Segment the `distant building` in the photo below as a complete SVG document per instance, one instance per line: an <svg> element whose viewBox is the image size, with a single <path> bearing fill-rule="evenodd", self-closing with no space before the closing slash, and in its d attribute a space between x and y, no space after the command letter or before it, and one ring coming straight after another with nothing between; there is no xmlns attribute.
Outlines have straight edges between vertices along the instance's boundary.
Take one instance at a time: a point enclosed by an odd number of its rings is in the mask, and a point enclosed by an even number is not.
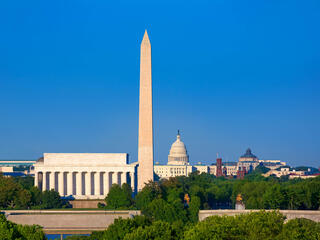
<svg viewBox="0 0 320 240"><path fill-rule="evenodd" d="M280 167L286 166L286 162L285 162L278 160L259 160L259 164L260 163L264 166L271 169L276 169Z"/></svg>
<svg viewBox="0 0 320 240"><path fill-rule="evenodd" d="M246 153L239 158L239 162L258 162L258 158L254 155L252 153L250 148L249 147L246 151Z"/></svg>
<svg viewBox="0 0 320 240"><path fill-rule="evenodd" d="M261 174L265 177L268 177L272 175L277 176L275 177L289 176L289 179L300 178L304 179L317 177L319 175L318 173L314 174L308 174L307 172L303 171L298 171L294 169L291 170L289 167L283 167L278 170L275 170L273 169L264 174Z"/></svg>
<svg viewBox="0 0 320 240"><path fill-rule="evenodd" d="M223 176L222 169L222 158L217 158L216 163L216 177L220 177Z"/></svg>
<svg viewBox="0 0 320 240"><path fill-rule="evenodd" d="M187 150L185 145L181 140L180 132L178 131L177 137L175 142L172 144L168 157L168 165L189 165L189 157L187 153Z"/></svg>
<svg viewBox="0 0 320 240"><path fill-rule="evenodd" d="M237 174L238 166L237 168L238 164L237 162L224 162L223 165L224 172L224 176L236 176Z"/></svg>
<svg viewBox="0 0 320 240"><path fill-rule="evenodd" d="M199 164L193 165L193 169L194 171L198 171L200 173L198 174L205 173L209 173L209 167L208 165L204 165L200 162L197 163Z"/></svg>
<svg viewBox="0 0 320 240"><path fill-rule="evenodd" d="M31 166L36 163L36 160L0 160L0 166L13 166L17 167L24 166Z"/></svg>
<svg viewBox="0 0 320 240"><path fill-rule="evenodd" d="M192 167L189 163L189 158L185 144L181 141L181 137L179 132L179 130L177 135L176 140L172 145L169 152L168 159L168 164L166 165L161 165L157 162L154 166L154 171L156 175L160 178L167 178L179 176L188 176L192 171Z"/></svg>
<svg viewBox="0 0 320 240"><path fill-rule="evenodd" d="M179 130L177 135L176 140L172 145L169 152L168 158L168 162L165 166L158 163L154 164L154 172L160 179L173 177L180 176L187 176L191 173L195 171L199 171L199 173L209 173L209 165L203 165L199 162L198 164L192 166L189 162L189 158L185 144L181 140L181 136Z"/></svg>
<svg viewBox="0 0 320 240"><path fill-rule="evenodd" d="M286 163L279 160L259 160L257 156L253 154L250 148L248 148L245 153L239 158L238 162L222 162L222 159L217 159L217 163L210 166L209 167L209 173L218 176L216 177L223 176L237 176L237 178L243 178L245 174L249 173L256 169L257 166L262 165L267 167L271 169L275 169L286 165ZM220 171L221 168L221 173Z"/></svg>
<svg viewBox="0 0 320 240"><path fill-rule="evenodd" d="M4 167L0 167L0 172L3 173L13 173L14 172L13 167L14 166L6 166Z"/></svg>
<svg viewBox="0 0 320 240"><path fill-rule="evenodd" d="M60 196L65 196L72 197L76 199L104 199L108 193L112 184L117 184L122 185L124 182L130 184L133 191L136 191L136 172L137 162L129 164L128 154L124 153L44 153L44 157L40 158L34 166L35 176L35 186L43 191L53 189L59 192Z"/></svg>

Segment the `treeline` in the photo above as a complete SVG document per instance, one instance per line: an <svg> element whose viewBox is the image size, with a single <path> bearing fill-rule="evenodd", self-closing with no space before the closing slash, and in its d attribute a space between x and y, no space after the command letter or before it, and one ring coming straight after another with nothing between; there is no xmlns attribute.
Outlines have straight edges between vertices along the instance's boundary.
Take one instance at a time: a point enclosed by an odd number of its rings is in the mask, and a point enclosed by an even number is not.
<svg viewBox="0 0 320 240"><path fill-rule="evenodd" d="M106 239L110 240L131 239L235 239L320 239L319 223L303 219L290 220L284 225L284 216L277 212L259 212L232 217L209 217L206 221L198 222L198 213L200 209L233 208L237 195L241 194L247 209L319 209L320 201L320 177L303 180L299 179L291 180L287 178L262 177L259 169L241 180L233 179L217 178L212 175L192 173L189 177L179 177L149 183L133 198L131 188L127 183L121 186L113 184L106 198L106 204L100 204L100 208L113 209L140 209L143 215L128 219L118 219L104 231L94 232L90 237L78 237L74 236L69 239L87 239L94 240ZM53 191L46 191L42 193L33 185L33 178L7 178L0 176L0 207L5 208L60 208L65 206L58 193ZM1 238L1 228L0 230L0 239L16 239L14 238ZM9 226L7 221L5 225Z"/></svg>
<svg viewBox="0 0 320 240"><path fill-rule="evenodd" d="M37 187L34 187L34 178L29 176L25 177L5 177L0 174L0 209L38 209L61 208L70 206L68 203L60 198L59 193L53 190L41 192Z"/></svg>
<svg viewBox="0 0 320 240"><path fill-rule="evenodd" d="M67 237L68 240L74 239L93 240L156 240L160 239L173 240L208 240L212 239L223 240L253 240L302 240L300 239L316 240L320 239L320 224L307 219L298 219L290 220L284 224L285 217L277 211L269 212L261 211L235 216L213 216L209 217L203 221L193 224L183 222L181 219L171 223L161 220L153 221L149 218L145 216L137 216L132 219L116 219L114 223L108 227L105 231L95 232L90 236L79 236Z"/></svg>
<svg viewBox="0 0 320 240"><path fill-rule="evenodd" d="M3 240L45 240L46 238L40 226L32 225L34 226L16 224L12 222L7 220L3 214L0 214L0 239Z"/></svg>
<svg viewBox="0 0 320 240"><path fill-rule="evenodd" d="M184 219L185 217L194 218L197 214L197 210L202 209L213 209L234 208L237 195L240 193L247 209L278 209L301 210L318 210L320 205L320 177L305 180L299 179L290 180L286 178L282 178L270 177L266 178L261 176L258 172L254 172L242 180L233 179L217 178L212 175L192 173L189 177L180 177L172 178L158 182L151 182L145 186L145 188L136 195L134 199L131 196L131 189L126 183L121 187L117 185L113 185L106 199L106 208L113 209L140 209L147 215L151 215L158 209L160 215L171 211L175 213L171 218ZM187 207L185 199L186 193L191 200Z"/></svg>

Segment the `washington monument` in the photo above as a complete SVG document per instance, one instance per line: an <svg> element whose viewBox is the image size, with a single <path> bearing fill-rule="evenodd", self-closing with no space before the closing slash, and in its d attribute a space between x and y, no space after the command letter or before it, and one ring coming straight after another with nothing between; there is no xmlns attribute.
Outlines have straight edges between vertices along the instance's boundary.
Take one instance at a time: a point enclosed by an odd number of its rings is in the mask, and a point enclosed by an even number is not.
<svg viewBox="0 0 320 240"><path fill-rule="evenodd" d="M148 183L151 179L153 182L153 127L152 104L152 84L151 61L151 44L147 32L146 30L141 44L140 67L140 88L139 111L139 125L138 148L138 160L139 164L138 171L138 190L140 190L144 187L145 183Z"/></svg>

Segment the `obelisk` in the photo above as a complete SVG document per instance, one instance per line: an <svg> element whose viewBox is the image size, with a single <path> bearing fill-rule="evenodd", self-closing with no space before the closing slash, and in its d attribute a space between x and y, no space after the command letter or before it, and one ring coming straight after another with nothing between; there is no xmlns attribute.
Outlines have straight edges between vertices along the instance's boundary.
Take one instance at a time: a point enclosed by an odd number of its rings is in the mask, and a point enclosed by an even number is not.
<svg viewBox="0 0 320 240"><path fill-rule="evenodd" d="M151 179L153 182L153 127L152 104L152 84L151 61L151 44L146 30L143 39L141 43L140 68L140 88L139 111L139 125L138 148L138 160L139 164L138 169L138 190L140 190L144 187L145 183L148 183Z"/></svg>

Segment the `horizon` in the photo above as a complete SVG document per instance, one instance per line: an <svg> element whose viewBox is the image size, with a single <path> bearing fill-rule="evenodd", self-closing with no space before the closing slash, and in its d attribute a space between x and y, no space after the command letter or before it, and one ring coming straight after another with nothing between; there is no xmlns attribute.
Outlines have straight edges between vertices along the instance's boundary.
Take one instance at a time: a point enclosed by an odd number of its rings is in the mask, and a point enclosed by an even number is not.
<svg viewBox="0 0 320 240"><path fill-rule="evenodd" d="M0 40L0 50L3 56L0 60L0 107L2 114L0 121L0 160L22 160L37 159L47 152L83 153L87 152L128 153L131 162L137 161L138 141L139 73L140 47L144 31L148 30L152 51L153 107L154 125L154 162L166 163L171 145L175 140L178 128L187 148L191 164L201 162L208 165L215 162L217 152L224 162L235 162L249 147L259 159L284 161L291 166L306 166L319 167L320 125L319 67L320 59L320 35L317 24L320 20L316 5L320 5L318 1L284 3L264 1L240 3L236 1L218 2L202 1L196 5L185 3L131 3L79 2L65 3L59 0L57 4L21 2L21 8L17 9L15 3L0 3L0 21L6 23L2 27L3 36Z"/></svg>

